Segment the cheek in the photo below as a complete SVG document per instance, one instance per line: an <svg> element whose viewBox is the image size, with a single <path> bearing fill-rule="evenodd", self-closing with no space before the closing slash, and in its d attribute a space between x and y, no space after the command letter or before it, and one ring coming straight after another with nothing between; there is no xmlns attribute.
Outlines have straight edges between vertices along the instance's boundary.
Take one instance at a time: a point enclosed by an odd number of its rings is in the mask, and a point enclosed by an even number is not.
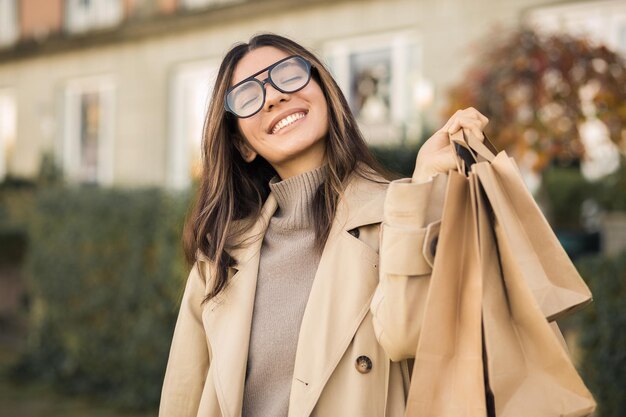
<svg viewBox="0 0 626 417"><path fill-rule="evenodd" d="M246 140L251 143L255 142L257 136L261 133L260 128L259 122L253 118L239 120L238 125L239 131Z"/></svg>
<svg viewBox="0 0 626 417"><path fill-rule="evenodd" d="M325 133L328 131L329 127L329 123L330 121L328 113L328 108L324 101L324 105L320 107L320 115L319 115L322 128Z"/></svg>
<svg viewBox="0 0 626 417"><path fill-rule="evenodd" d="M328 105L326 99L326 98L321 90L320 89L316 98L320 111L320 117L326 122L328 122Z"/></svg>

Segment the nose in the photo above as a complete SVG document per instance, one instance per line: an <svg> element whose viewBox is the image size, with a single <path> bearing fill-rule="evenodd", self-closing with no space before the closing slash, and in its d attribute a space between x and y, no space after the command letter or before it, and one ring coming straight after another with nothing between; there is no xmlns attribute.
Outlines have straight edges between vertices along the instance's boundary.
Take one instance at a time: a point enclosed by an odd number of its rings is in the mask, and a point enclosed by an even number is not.
<svg viewBox="0 0 626 417"><path fill-rule="evenodd" d="M290 95L286 93L281 92L275 88L268 82L264 87L266 89L265 96L264 110L269 110L279 103L283 101L287 101L290 99Z"/></svg>

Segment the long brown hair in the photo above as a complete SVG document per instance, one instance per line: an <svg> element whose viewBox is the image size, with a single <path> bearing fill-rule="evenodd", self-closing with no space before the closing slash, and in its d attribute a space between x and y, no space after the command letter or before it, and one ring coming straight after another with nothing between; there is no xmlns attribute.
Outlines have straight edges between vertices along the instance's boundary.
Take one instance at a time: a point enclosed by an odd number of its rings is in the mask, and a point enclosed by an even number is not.
<svg viewBox="0 0 626 417"><path fill-rule="evenodd" d="M378 163L369 150L344 96L328 70L314 54L290 39L270 33L253 36L248 43L237 43L227 52L220 65L210 105L204 122L202 144L202 171L195 203L185 222L183 237L185 256L189 266L198 261L198 253L204 254L214 265L213 284L204 301L214 298L227 284L229 267L234 265L234 259L225 250L240 247L247 243L241 241L242 234L253 224L260 214L262 206L269 194L269 180L277 174L273 167L259 154L250 164L244 160L236 146L246 139L239 132L236 117L224 111L224 95L230 84L235 66L248 52L263 46L271 46L290 54L297 54L307 59L313 64L312 77L320 86L327 100L329 127L326 143L326 155L328 166L328 175L315 193L312 210L315 230L315 249L321 252L328 237L339 199L351 174L356 174L376 182L382 182L373 176L371 170L387 180L397 178L395 174L387 170ZM204 268L198 268L205 281Z"/></svg>

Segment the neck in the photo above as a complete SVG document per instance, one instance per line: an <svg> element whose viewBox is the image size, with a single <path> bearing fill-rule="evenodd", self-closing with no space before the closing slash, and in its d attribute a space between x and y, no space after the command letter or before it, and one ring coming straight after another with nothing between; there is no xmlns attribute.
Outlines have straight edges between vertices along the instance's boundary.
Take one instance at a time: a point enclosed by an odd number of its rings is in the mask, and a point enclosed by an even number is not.
<svg viewBox="0 0 626 417"><path fill-rule="evenodd" d="M320 167L326 163L325 146L324 140L319 140L314 146L308 149L306 153L298 156L285 162L278 164L272 164L280 179L283 180L305 173Z"/></svg>

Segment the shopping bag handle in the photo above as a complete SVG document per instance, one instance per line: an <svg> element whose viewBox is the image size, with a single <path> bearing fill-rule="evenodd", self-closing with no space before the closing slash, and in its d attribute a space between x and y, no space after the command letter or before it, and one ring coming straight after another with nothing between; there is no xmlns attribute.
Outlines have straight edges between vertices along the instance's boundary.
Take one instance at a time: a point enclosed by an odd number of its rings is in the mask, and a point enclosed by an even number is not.
<svg viewBox="0 0 626 417"><path fill-rule="evenodd" d="M450 142L456 156L457 167L460 172L467 174L471 165L476 162L483 161L487 161L492 162L497 151L493 144L483 132L484 142L479 139L470 132L461 129L455 133L450 135Z"/></svg>

